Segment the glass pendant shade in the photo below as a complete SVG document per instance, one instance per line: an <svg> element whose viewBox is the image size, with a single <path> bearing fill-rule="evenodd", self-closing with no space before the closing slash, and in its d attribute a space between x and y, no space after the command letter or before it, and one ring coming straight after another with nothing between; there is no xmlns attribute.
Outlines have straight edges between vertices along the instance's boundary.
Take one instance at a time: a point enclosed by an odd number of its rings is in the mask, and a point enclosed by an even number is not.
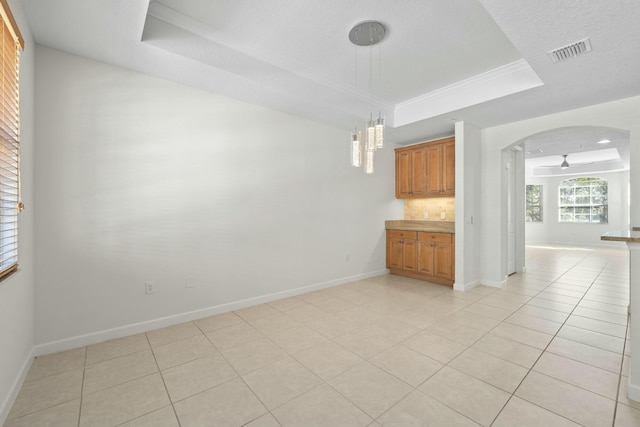
<svg viewBox="0 0 640 427"><path fill-rule="evenodd" d="M362 163L362 153L361 136L361 132L356 129L352 132L351 137L351 146L352 162L352 166L356 167L360 167Z"/></svg>
<svg viewBox="0 0 640 427"><path fill-rule="evenodd" d="M383 148L384 140L384 119L380 114L379 117L376 122L375 127L375 148L378 149Z"/></svg>
<svg viewBox="0 0 640 427"><path fill-rule="evenodd" d="M367 151L372 151L376 149L375 138L375 123L372 119L368 123L367 130L366 128L367 136Z"/></svg>
<svg viewBox="0 0 640 427"><path fill-rule="evenodd" d="M365 165L364 170L366 174L373 174L374 170L374 151L372 150L366 150L365 155Z"/></svg>

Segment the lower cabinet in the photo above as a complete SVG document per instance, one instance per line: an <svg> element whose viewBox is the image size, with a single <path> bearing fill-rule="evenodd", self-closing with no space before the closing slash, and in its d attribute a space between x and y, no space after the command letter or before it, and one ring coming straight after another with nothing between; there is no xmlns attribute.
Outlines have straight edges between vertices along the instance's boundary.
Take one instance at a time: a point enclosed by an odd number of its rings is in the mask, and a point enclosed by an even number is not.
<svg viewBox="0 0 640 427"><path fill-rule="evenodd" d="M400 269L410 271L416 271L416 265L417 253L416 249L417 245L417 233L413 232L390 230L387 235L387 268Z"/></svg>
<svg viewBox="0 0 640 427"><path fill-rule="evenodd" d="M387 230L387 266L393 274L397 274L447 285L453 285L455 268L454 234L446 233L414 232L397 230Z"/></svg>

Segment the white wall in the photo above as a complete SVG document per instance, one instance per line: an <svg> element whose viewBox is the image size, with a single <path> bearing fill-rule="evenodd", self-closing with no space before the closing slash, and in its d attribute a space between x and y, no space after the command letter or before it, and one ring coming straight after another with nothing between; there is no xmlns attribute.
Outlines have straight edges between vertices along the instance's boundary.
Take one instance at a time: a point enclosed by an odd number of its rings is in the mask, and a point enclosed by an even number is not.
<svg viewBox="0 0 640 427"><path fill-rule="evenodd" d="M37 237L36 342L43 353L180 320L175 318L114 331L110 329L215 307L219 308L190 314L180 319L231 309L230 303L250 304L261 301L258 297L385 272L385 219L402 217L402 203L394 199L394 154L392 146L377 153L375 175L369 176L349 165L349 132L39 46L37 51L36 98L38 149L36 155L38 216L36 220ZM156 294L144 295L144 282L155 279ZM195 276L196 288L185 289L185 277Z"/></svg>
<svg viewBox="0 0 640 427"><path fill-rule="evenodd" d="M480 284L480 269L478 263L479 233L478 216L480 201L478 196L480 192L480 165L477 160L480 152L480 130L469 123L458 121L455 125L456 149L456 193L455 202L456 216L455 279L454 290L466 290Z"/></svg>
<svg viewBox="0 0 640 427"><path fill-rule="evenodd" d="M21 96L20 100L21 116L22 184L23 198L26 208L19 216L19 270L0 283L0 425L4 421L32 358L34 331L34 238L33 226L35 206L34 201L34 116L33 100L34 92L34 63L35 47L19 1L9 0L9 4L25 41L25 49L21 56L20 70Z"/></svg>
<svg viewBox="0 0 640 427"><path fill-rule="evenodd" d="M579 175L546 177L531 177L526 179L526 184L543 184L543 223L527 222L525 226L526 243L542 242L581 245L612 246L620 247L621 243L613 242L604 242L600 240L600 236L607 231L627 229L629 224L628 188L629 180L629 171L594 173L587 175L605 179L608 183L608 224L558 223L558 186L563 180L577 177Z"/></svg>
<svg viewBox="0 0 640 427"><path fill-rule="evenodd" d="M482 214L480 260L483 282L491 283L504 281L505 259L502 244L504 231L504 219L499 211L504 201L500 190L502 181L501 170L501 151L508 146L530 135L540 132L568 126L606 126L630 131L631 169L630 173L631 191L631 224L640 225L640 184L640 168L633 166L640 164L640 96L624 99L508 124L482 130L481 173L482 188L481 192ZM609 230L613 230L610 225Z"/></svg>

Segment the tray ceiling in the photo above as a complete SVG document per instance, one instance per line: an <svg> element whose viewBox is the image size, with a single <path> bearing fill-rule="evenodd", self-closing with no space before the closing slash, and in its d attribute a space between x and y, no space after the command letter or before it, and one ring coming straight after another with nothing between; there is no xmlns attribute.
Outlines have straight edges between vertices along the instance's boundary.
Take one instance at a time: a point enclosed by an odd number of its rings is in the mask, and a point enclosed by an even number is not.
<svg viewBox="0 0 640 427"><path fill-rule="evenodd" d="M263 2L244 0L117 0L90 2L83 0L22 0L36 43L167 79L347 129L364 122L370 111L382 111L391 127L388 133L389 141L405 144L452 133L454 120L464 120L483 128L601 102L640 94L640 55L636 54L639 44L640 3L634 1L602 0L595 2L531 2L527 0L457 0L439 1L407 0L400 3L389 0L328 0L321 2L282 0ZM348 41L348 32L355 23L372 18L386 25L388 33L379 48L357 48ZM589 36L594 51L574 59L554 64L546 52Z"/></svg>

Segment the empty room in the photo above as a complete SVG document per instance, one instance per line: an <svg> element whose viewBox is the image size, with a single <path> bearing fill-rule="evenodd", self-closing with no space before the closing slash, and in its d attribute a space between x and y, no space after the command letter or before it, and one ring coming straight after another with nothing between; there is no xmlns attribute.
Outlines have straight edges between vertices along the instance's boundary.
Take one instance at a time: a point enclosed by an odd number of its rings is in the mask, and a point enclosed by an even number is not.
<svg viewBox="0 0 640 427"><path fill-rule="evenodd" d="M539 1L457 0L437 1L179 0L0 0L3 48L0 135L0 425L5 427L376 426L640 426L640 316L640 224L640 3L630 0Z"/></svg>

